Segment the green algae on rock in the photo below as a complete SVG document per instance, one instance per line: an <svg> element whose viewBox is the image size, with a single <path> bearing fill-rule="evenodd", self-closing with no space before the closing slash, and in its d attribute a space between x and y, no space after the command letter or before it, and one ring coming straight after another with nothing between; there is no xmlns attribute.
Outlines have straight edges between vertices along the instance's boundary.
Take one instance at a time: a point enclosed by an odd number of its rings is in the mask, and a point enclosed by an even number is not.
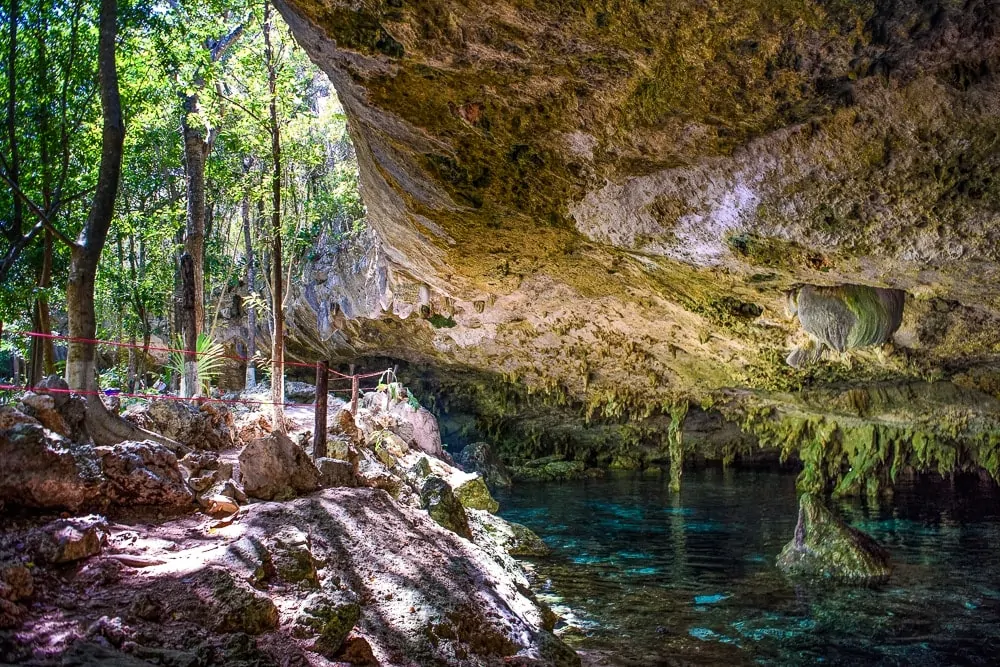
<svg viewBox="0 0 1000 667"><path fill-rule="evenodd" d="M798 519L793 539L784 547L777 560L777 567L788 574L813 579L834 580L847 583L872 584L886 581L892 573L888 552L869 536L847 525L824 505L818 496L809 493L801 495Z"/></svg>
<svg viewBox="0 0 1000 667"><path fill-rule="evenodd" d="M465 508L484 510L494 514L498 511L500 506L498 502L493 498L482 477L477 476L458 485L454 490L455 495Z"/></svg>
<svg viewBox="0 0 1000 667"><path fill-rule="evenodd" d="M807 285L789 295L787 305L790 314L796 315L803 328L810 335L813 345L797 348L787 357L787 364L797 367L818 359L825 347L840 352L863 347L881 345L889 341L901 324L906 293L899 290L878 288L862 285L844 285L836 287L823 287Z"/></svg>
<svg viewBox="0 0 1000 667"><path fill-rule="evenodd" d="M436 475L431 475L424 482L420 491L420 498L432 519L443 527L467 539L472 539L470 530L464 508L455 495L452 489L444 479Z"/></svg>
<svg viewBox="0 0 1000 667"><path fill-rule="evenodd" d="M905 470L947 476L964 471L984 470L995 479L1000 479L1000 401L985 392L947 382L914 382L905 384L874 384L867 387L829 388L767 396L755 395L743 414L743 429L757 437L757 447L779 452L782 458L797 457L804 465L797 484L802 491L816 493L832 491L834 495L876 495L891 488L898 475Z"/></svg>

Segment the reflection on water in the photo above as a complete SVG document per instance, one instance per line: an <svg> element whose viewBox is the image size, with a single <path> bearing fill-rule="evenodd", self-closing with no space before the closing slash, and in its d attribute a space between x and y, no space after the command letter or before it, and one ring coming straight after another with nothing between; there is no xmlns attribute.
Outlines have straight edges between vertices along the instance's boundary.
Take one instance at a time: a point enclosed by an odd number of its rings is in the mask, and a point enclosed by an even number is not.
<svg viewBox="0 0 1000 667"><path fill-rule="evenodd" d="M996 664L1000 658L1000 497L992 487L956 488L943 484L898 489L893 499L874 507L860 501L840 503L839 509L850 522L880 540L892 553L895 572L890 582L878 588L805 587L786 580L774 567L776 555L793 534L797 511L793 474L708 470L686 474L680 496L669 494L667 477L630 475L565 484L523 484L501 498L504 518L526 524L542 536L555 553L534 563L537 591L565 619L559 634L575 648L611 654L616 665L684 664Z"/></svg>

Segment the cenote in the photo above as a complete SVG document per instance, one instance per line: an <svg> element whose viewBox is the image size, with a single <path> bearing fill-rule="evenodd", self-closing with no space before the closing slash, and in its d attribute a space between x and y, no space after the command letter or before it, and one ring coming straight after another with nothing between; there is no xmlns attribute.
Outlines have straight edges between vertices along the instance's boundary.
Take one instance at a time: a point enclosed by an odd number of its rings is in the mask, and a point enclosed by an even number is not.
<svg viewBox="0 0 1000 667"><path fill-rule="evenodd" d="M530 526L552 549L552 557L533 560L536 590L561 618L556 633L585 655L599 656L593 664L630 665L677 664L993 664L1000 646L1000 551L1000 498L994 488L973 482L962 484L924 481L898 485L892 498L873 502L854 498L831 504L849 523L873 536L890 550L894 571L888 582L871 588L790 580L775 568L775 557L795 532L797 509L794 475L775 472L709 469L686 474L680 494L670 493L666 476L620 473L598 480L517 486L501 499L503 518Z"/></svg>

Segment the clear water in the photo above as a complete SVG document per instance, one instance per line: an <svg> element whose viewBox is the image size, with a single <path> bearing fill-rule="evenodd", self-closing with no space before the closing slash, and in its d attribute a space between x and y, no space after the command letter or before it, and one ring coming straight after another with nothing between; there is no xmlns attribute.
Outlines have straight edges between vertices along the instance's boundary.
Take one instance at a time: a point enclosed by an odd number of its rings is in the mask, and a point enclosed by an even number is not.
<svg viewBox="0 0 1000 667"><path fill-rule="evenodd" d="M962 489L942 483L899 488L892 499L873 506L864 501L839 503L838 507L849 522L869 533L891 550L895 570L890 582L877 588L815 587L790 582L773 567L777 554L792 536L797 513L794 474L711 470L686 473L680 496L669 493L666 478L631 475L561 484L522 484L501 498L503 517L530 526L554 549L553 557L532 561L538 594L563 618L557 631L569 644L612 665L702 664L799 664L904 665L1000 664L1000 499L995 488L977 485Z"/></svg>

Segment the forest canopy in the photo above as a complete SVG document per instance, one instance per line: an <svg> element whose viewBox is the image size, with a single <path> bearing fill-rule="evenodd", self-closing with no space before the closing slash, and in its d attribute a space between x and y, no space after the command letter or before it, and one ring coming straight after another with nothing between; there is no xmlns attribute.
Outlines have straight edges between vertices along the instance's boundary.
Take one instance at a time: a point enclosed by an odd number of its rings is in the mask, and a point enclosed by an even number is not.
<svg viewBox="0 0 1000 667"><path fill-rule="evenodd" d="M95 338L137 344L139 353L123 348L112 354L102 350L100 385L144 390L160 381L177 388L183 366L148 364L142 349L154 338L191 349L199 336L209 346L219 327L220 313L241 313L243 326L269 334L274 328L275 267L285 285L296 276L323 231L335 239L362 230L365 211L358 190L358 171L343 111L328 80L296 45L279 15L264 2L139 1L117 4L116 69L125 129L120 183L94 286ZM85 0L6 0L0 12L3 76L0 94L5 120L0 147L0 223L0 318L3 328L0 376L22 375L21 383L36 384L44 375L64 372L65 352L50 340L9 334L29 331L62 334L67 332L66 288L73 246L87 223L102 161L102 101L98 64L100 4ZM183 256L192 256L197 300L190 323L185 323ZM254 335L248 335L249 348L237 352L254 355ZM258 354L263 360L276 356L273 350Z"/></svg>

